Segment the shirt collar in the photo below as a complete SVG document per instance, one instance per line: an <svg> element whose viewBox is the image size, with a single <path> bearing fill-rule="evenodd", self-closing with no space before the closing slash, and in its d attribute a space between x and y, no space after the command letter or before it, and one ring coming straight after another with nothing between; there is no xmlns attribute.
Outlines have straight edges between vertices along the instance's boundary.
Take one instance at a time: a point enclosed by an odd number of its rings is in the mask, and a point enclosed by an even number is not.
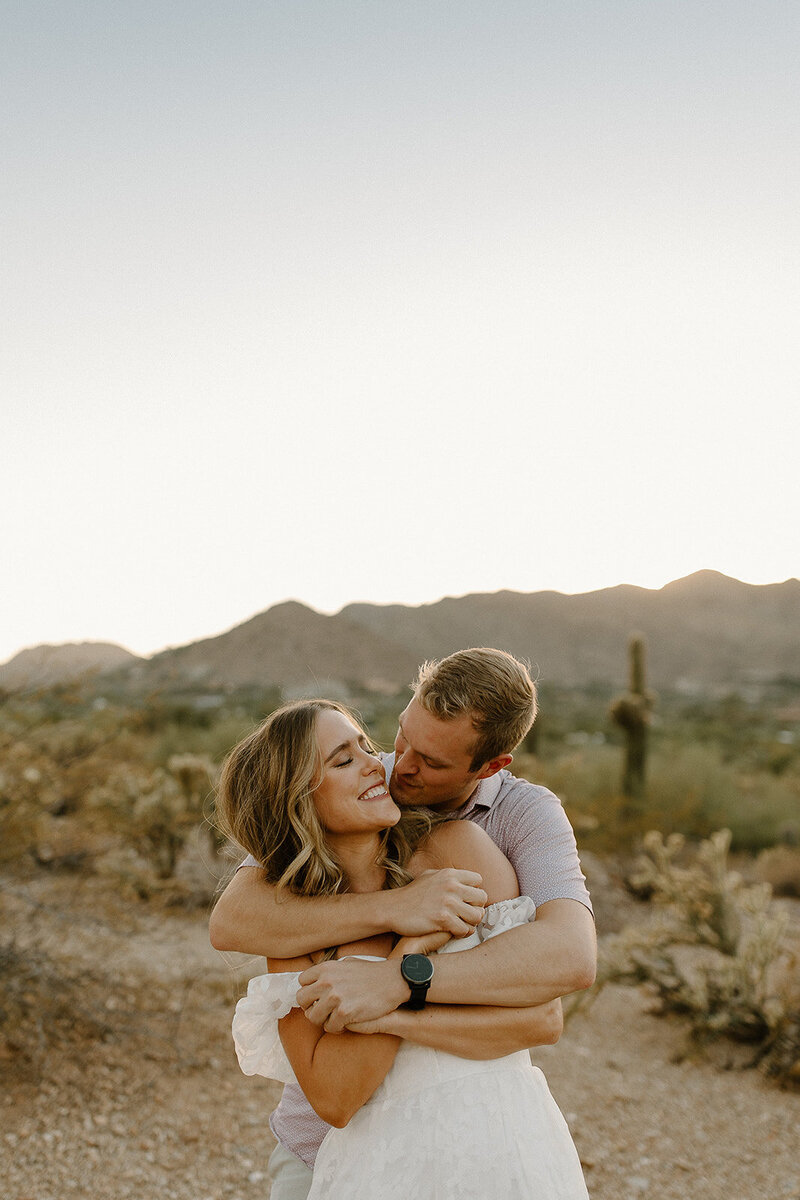
<svg viewBox="0 0 800 1200"><path fill-rule="evenodd" d="M491 807L497 798L502 784L502 776L505 772L501 771L486 779L480 780L477 787L465 805L458 811L462 816L467 815L478 807L487 809Z"/></svg>

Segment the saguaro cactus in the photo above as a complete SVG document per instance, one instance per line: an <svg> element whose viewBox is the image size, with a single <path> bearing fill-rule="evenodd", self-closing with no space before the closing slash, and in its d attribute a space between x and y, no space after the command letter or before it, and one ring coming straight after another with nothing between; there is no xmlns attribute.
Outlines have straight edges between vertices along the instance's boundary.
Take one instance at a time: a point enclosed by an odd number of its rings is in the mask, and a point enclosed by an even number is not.
<svg viewBox="0 0 800 1200"><path fill-rule="evenodd" d="M622 781L622 794L632 802L640 804L644 797L647 750L647 734L655 697L645 686L645 645L643 635L635 633L629 638L629 690L614 701L611 708L611 717L624 733L626 746L625 759Z"/></svg>

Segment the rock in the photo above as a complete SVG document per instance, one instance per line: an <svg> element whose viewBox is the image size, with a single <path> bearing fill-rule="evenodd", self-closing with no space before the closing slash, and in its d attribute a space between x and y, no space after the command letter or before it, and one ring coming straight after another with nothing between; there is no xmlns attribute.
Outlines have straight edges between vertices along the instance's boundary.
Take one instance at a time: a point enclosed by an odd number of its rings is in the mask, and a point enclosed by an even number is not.
<svg viewBox="0 0 800 1200"><path fill-rule="evenodd" d="M626 1181L627 1186L633 1191L639 1193L647 1191L650 1185L649 1178L635 1175L629 1177Z"/></svg>

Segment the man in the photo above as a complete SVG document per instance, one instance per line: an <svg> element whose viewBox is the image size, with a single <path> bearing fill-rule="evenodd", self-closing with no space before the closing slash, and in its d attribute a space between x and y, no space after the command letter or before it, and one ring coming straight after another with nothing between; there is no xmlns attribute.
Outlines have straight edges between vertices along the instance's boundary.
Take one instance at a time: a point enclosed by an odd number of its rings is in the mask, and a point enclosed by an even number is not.
<svg viewBox="0 0 800 1200"><path fill-rule="evenodd" d="M535 687L526 668L505 651L484 648L462 651L420 669L412 700L400 717L394 755L383 756L393 799L402 806L422 805L479 823L513 863L522 895L530 895L537 907L536 920L472 949L415 964L426 974L428 1006L416 1012L402 1007L413 991L398 959L374 962L353 959L324 962L303 972L298 998L309 1019L334 1034L351 1025L389 1033L467 1057L494 1057L557 1039L560 1029L559 997L589 986L594 978L596 949L593 920L571 828L556 796L508 773L513 751L530 728L536 713ZM480 921L486 901L479 875L459 870L428 872L405 887L373 894L307 898L274 894L253 859L247 859L220 899L211 919L210 936L214 947L286 959L391 930L403 935L422 935L436 928L463 937ZM309 1190L314 1156L326 1129L297 1088L288 1084L271 1124L279 1143L270 1163L273 1200L301 1200Z"/></svg>

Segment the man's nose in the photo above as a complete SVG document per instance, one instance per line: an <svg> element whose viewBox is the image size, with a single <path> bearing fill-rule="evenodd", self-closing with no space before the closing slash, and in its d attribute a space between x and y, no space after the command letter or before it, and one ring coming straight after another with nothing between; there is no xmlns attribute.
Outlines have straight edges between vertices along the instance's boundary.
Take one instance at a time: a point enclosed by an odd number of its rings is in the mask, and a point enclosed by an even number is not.
<svg viewBox="0 0 800 1200"><path fill-rule="evenodd" d="M399 774L408 775L417 773L419 769L418 764L411 750L407 748L395 761L395 769Z"/></svg>

